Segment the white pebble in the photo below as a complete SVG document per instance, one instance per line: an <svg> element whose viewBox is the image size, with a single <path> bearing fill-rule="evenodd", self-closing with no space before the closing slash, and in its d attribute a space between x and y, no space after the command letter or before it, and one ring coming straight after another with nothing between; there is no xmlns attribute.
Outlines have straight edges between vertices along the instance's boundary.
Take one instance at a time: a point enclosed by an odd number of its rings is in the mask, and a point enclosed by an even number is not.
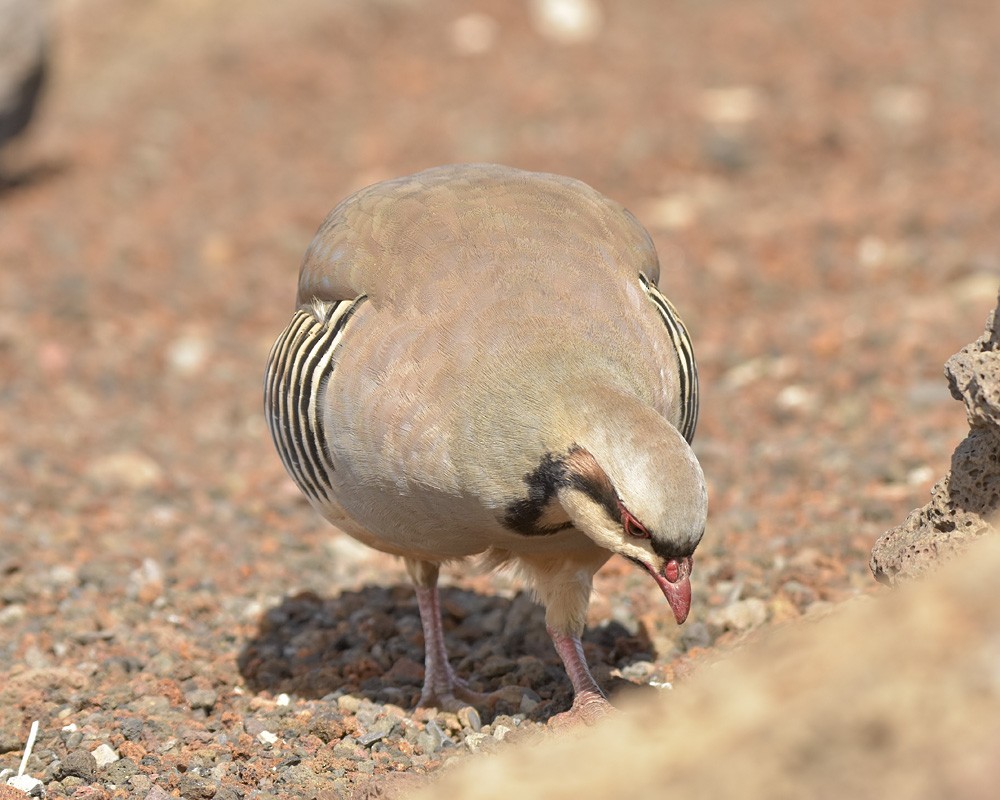
<svg viewBox="0 0 1000 800"><path fill-rule="evenodd" d="M603 14L601 8L595 0L532 0L530 6L536 30L544 37L561 44L571 44L591 41L598 36L603 26Z"/></svg>
<svg viewBox="0 0 1000 800"><path fill-rule="evenodd" d="M55 584L63 586L72 584L77 581L77 573L75 569L68 565L58 565L49 570L49 581Z"/></svg>
<svg viewBox="0 0 1000 800"><path fill-rule="evenodd" d="M362 703L361 699L351 695L344 695L337 699L338 708L342 713L355 714L361 707Z"/></svg>
<svg viewBox="0 0 1000 800"><path fill-rule="evenodd" d="M864 267L870 269L874 269L881 266L886 260L888 248L884 240L879 237L872 235L866 235L859 241L857 251L857 258L859 263Z"/></svg>
<svg viewBox="0 0 1000 800"><path fill-rule="evenodd" d="M192 334L188 334L173 341L169 346L167 353L167 359L170 366L177 372L183 375L191 375L195 373L204 365L208 358L210 350L209 343L205 338Z"/></svg>
<svg viewBox="0 0 1000 800"><path fill-rule="evenodd" d="M486 734L473 732L468 734L465 739L465 743L468 749L472 752L477 752L485 741L491 737Z"/></svg>
<svg viewBox="0 0 1000 800"><path fill-rule="evenodd" d="M288 706L290 703L290 699L289 695L285 693L281 693L276 697L275 701L276 705L281 706Z"/></svg>
<svg viewBox="0 0 1000 800"><path fill-rule="evenodd" d="M493 738L499 741L503 741L508 734L512 732L512 729L504 725L497 725L493 730L492 734Z"/></svg>
<svg viewBox="0 0 1000 800"><path fill-rule="evenodd" d="M778 407L786 411L812 411L818 407L818 399L812 390L803 386L794 384L784 387L778 394L776 400Z"/></svg>
<svg viewBox="0 0 1000 800"><path fill-rule="evenodd" d="M759 357L742 362L733 367L722 376L721 383L726 391L736 391L761 379L772 379L779 380L789 377L795 372L796 366L794 361L788 357L771 358L767 357Z"/></svg>
<svg viewBox="0 0 1000 800"><path fill-rule="evenodd" d="M23 604L13 603L1 609L0 610L0 625L17 622L25 618L27 614L26 609Z"/></svg>
<svg viewBox="0 0 1000 800"><path fill-rule="evenodd" d="M114 488L141 489L151 487L162 479L163 471L159 464L151 458L137 451L125 451L96 457L87 466L86 470L88 477L103 485Z"/></svg>
<svg viewBox="0 0 1000 800"><path fill-rule="evenodd" d="M162 594L164 583L164 577L163 570L155 559L147 557L142 560L141 565L129 574L127 592L130 599L135 599L141 596L153 597Z"/></svg>
<svg viewBox="0 0 1000 800"><path fill-rule="evenodd" d="M42 781L26 774L22 774L8 779L6 784L23 792L32 797L42 797L44 793L44 786Z"/></svg>
<svg viewBox="0 0 1000 800"><path fill-rule="evenodd" d="M276 743L279 737L275 734L266 730L262 730L256 737L261 744L268 745L272 745Z"/></svg>
<svg viewBox="0 0 1000 800"><path fill-rule="evenodd" d="M107 743L102 743L91 753L95 760L98 768L102 767L115 762L120 758L119 754L111 747Z"/></svg>
<svg viewBox="0 0 1000 800"><path fill-rule="evenodd" d="M760 115L764 101L759 90L752 86L731 86L705 90L702 94L700 104L702 117L707 121L716 125L730 127L743 127Z"/></svg>
<svg viewBox="0 0 1000 800"><path fill-rule="evenodd" d="M930 481L935 477L935 472L933 468L927 465L923 465L912 469L907 473L906 480L907 484L913 486L917 486Z"/></svg>

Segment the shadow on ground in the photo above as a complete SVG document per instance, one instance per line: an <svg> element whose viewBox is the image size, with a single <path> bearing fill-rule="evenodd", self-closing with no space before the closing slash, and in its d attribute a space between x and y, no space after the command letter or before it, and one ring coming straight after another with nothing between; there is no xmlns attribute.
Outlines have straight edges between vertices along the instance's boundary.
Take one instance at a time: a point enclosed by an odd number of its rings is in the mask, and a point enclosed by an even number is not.
<svg viewBox="0 0 1000 800"><path fill-rule="evenodd" d="M6 166L0 163L0 199L4 199L5 195L24 189L46 183L67 173L72 168L68 161L52 160L47 162L17 167Z"/></svg>
<svg viewBox="0 0 1000 800"><path fill-rule="evenodd" d="M334 694L354 694L379 703L392 703L411 710L417 704L423 679L423 638L415 596L410 586L372 586L326 598L307 591L288 597L261 617L257 635L245 644L238 658L239 669L251 690L289 693L306 698L319 698ZM490 691L506 685L525 686L527 700L521 708L498 703L494 713L525 712L530 718L542 720L571 706L571 687L544 627L544 610L523 592L510 599L452 588L441 588L441 602L447 644L453 667L475 690ZM656 655L647 632L641 628L633 634L616 621L585 631L584 649L597 680L611 693L634 684L609 674L638 660L653 660Z"/></svg>

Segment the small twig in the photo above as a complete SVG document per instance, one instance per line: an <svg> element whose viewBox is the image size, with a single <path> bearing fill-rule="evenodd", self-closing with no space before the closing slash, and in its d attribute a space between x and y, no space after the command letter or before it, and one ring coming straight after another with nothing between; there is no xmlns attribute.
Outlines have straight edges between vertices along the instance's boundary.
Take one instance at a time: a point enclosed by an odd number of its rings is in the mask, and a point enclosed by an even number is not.
<svg viewBox="0 0 1000 800"><path fill-rule="evenodd" d="M17 775L20 776L24 775L29 757L33 748L39 727L39 720L34 720L31 726L27 742Z"/></svg>

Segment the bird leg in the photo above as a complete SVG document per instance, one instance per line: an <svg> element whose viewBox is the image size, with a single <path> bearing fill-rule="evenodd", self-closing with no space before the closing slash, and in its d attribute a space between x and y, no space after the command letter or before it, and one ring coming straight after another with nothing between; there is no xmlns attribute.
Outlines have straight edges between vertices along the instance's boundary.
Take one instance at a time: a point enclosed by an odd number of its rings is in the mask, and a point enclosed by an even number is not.
<svg viewBox="0 0 1000 800"><path fill-rule="evenodd" d="M424 684L418 707L429 707L454 712L465 706L491 707L498 701L519 703L524 693L523 688L506 686L489 693L482 693L471 690L465 682L456 676L449 662L445 643L437 584L439 566L431 562L406 559L406 565L415 587L425 643L425 673Z"/></svg>
<svg viewBox="0 0 1000 800"><path fill-rule="evenodd" d="M445 644L436 578L437 569L435 566L435 583L429 586L419 584L415 587L425 643L425 680L418 707L433 707L454 712L463 706L481 704L488 699L488 695L473 691L456 676L449 662Z"/></svg>
<svg viewBox="0 0 1000 800"><path fill-rule="evenodd" d="M570 710L556 715L549 721L556 725L579 722L592 724L600 720L613 708L591 673L585 659L580 636L560 632L549 627L548 632L563 663L574 690L574 701Z"/></svg>
<svg viewBox="0 0 1000 800"><path fill-rule="evenodd" d="M585 659L580 638L584 629L594 574L610 555L605 551L583 551L576 559L521 558L521 562L531 575L536 593L546 609L546 627L573 686L574 700L570 710L553 716L549 721L556 725L581 722L592 724L607 714L612 708L590 671Z"/></svg>

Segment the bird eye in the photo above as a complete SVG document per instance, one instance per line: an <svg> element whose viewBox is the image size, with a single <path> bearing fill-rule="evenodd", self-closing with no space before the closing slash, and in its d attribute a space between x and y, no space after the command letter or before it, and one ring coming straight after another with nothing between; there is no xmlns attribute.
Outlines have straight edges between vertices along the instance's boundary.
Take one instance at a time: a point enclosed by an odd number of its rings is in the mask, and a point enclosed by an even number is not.
<svg viewBox="0 0 1000 800"><path fill-rule="evenodd" d="M636 538L643 539L650 539L651 535L648 529L619 501L618 503L620 511L622 524L626 535Z"/></svg>

